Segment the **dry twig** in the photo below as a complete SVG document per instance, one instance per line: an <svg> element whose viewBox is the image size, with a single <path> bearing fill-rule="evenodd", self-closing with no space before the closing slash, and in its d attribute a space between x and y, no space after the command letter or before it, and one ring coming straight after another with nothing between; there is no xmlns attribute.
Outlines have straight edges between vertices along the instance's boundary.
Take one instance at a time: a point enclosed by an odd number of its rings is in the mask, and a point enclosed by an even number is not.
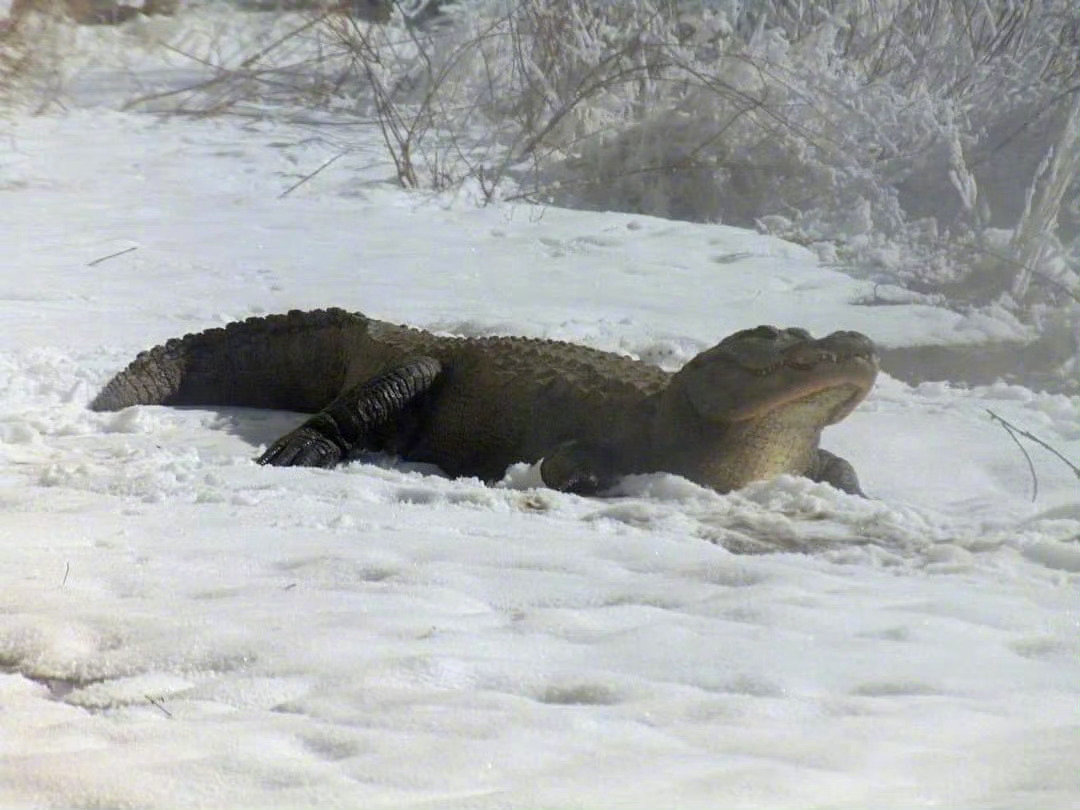
<svg viewBox="0 0 1080 810"><path fill-rule="evenodd" d="M144 696L151 705L158 709L170 719L172 719L173 715L169 710L165 708L160 698L155 698L147 694Z"/></svg>
<svg viewBox="0 0 1080 810"><path fill-rule="evenodd" d="M347 149L341 152L327 160L312 172L306 175L278 195L279 199L286 197L293 191L316 176L335 162L347 154L350 150Z"/></svg>
<svg viewBox="0 0 1080 810"><path fill-rule="evenodd" d="M986 409L993 421L999 422L1020 449L1026 460L1033 480L1032 503L1036 500L1038 489L1038 481L1033 463L1029 455L1016 436L1021 436L1036 443L1056 456L1070 468L1076 477L1080 480L1080 467L1070 462L1067 458L1054 448L1028 431L1019 428L1004 419L990 409Z"/></svg>
<svg viewBox="0 0 1080 810"><path fill-rule="evenodd" d="M92 267L111 259L134 251L138 249L138 246L132 246L122 250L99 258L88 262L87 266Z"/></svg>

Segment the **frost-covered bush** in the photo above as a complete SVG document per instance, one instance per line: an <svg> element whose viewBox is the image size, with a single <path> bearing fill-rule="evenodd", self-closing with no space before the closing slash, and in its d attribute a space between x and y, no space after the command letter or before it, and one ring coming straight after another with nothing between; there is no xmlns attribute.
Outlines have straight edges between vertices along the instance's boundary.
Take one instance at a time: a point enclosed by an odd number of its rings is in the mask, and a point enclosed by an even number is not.
<svg viewBox="0 0 1080 810"><path fill-rule="evenodd" d="M954 302L1002 307L1036 321L1035 307L1076 302L1080 285L1080 21L1070 0L758 0L399 0L390 23L376 24L341 9L262 22L259 37L238 38L236 26L204 47L187 39L175 49L214 71L190 93L155 94L144 107L175 103L186 111L223 112L255 99L261 110L298 104L327 107L379 125L404 186L438 188L465 183L483 199L507 197L757 227L816 248L825 259L921 292L947 293Z"/></svg>
<svg viewBox="0 0 1080 810"><path fill-rule="evenodd" d="M489 195L502 193L573 205L762 227L865 270L983 300L1007 299L1018 305L1076 294L1080 156L1080 18L1069 0L1034 3L1011 0L818 0L809 2L524 0L474 0L444 7L447 23L422 30L390 26L376 31L334 22L340 53L353 60L357 100L372 99L405 183L439 185L474 176Z"/></svg>
<svg viewBox="0 0 1080 810"><path fill-rule="evenodd" d="M67 10L62 0L35 0L31 3L11 3L6 17L0 16L0 115L16 108L29 106L32 110L47 107L50 88L56 83L65 51L70 45L65 29Z"/></svg>
<svg viewBox="0 0 1080 810"><path fill-rule="evenodd" d="M24 40L16 25L6 20L6 24L0 25L0 100L6 103L12 87L24 70L28 59L28 55Z"/></svg>

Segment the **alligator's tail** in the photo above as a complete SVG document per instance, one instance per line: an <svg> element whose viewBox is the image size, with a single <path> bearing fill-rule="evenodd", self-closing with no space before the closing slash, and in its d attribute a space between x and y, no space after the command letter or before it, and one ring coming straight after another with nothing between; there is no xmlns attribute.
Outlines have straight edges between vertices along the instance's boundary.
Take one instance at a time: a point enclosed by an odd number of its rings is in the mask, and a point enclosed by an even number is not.
<svg viewBox="0 0 1080 810"><path fill-rule="evenodd" d="M331 309L255 318L175 339L139 354L129 366L110 380L89 406L95 411L111 411L138 404L244 406L310 412L319 411L342 390L350 351L364 335L368 322L364 315Z"/></svg>

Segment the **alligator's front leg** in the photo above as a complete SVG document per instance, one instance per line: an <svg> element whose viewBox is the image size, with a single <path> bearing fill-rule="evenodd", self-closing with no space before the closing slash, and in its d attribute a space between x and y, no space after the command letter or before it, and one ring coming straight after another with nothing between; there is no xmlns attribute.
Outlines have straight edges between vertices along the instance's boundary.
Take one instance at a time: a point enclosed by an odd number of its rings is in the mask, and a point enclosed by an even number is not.
<svg viewBox="0 0 1080 810"><path fill-rule="evenodd" d="M863 497L867 497L860 487L857 475L852 465L843 458L823 449L818 449L811 469L807 472L806 477L816 481L827 483L845 492Z"/></svg>
<svg viewBox="0 0 1080 810"><path fill-rule="evenodd" d="M599 443L576 440L570 440L559 445L546 455L540 465L540 474L545 485L553 489L583 495L590 495L614 485L619 475L615 456L610 447Z"/></svg>
<svg viewBox="0 0 1080 810"><path fill-rule="evenodd" d="M258 460L259 464L278 466L300 466L331 467L340 462L353 450L373 449L371 442L375 432L389 425L402 414L406 407L430 389L443 369L438 360L420 355L346 391L299 427L275 441Z"/></svg>

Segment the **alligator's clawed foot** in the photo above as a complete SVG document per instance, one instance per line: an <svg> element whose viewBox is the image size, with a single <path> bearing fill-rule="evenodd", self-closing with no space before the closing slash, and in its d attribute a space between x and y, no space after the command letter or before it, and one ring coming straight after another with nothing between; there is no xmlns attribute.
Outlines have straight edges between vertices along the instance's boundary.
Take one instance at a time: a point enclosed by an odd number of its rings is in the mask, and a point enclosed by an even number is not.
<svg viewBox="0 0 1080 810"><path fill-rule="evenodd" d="M558 446L544 458L540 466L541 477L547 487L561 491L584 495L592 495L613 485L617 477L613 456L609 448L593 443L572 440Z"/></svg>
<svg viewBox="0 0 1080 810"><path fill-rule="evenodd" d="M340 446L310 426L304 425L277 440L256 460L260 465L283 466L303 466L328 468L337 465L343 458L344 453Z"/></svg>
<svg viewBox="0 0 1080 810"><path fill-rule="evenodd" d="M845 459L823 449L818 449L813 467L808 476L813 480L826 483L844 492L865 498L869 497L861 489L856 473L852 465Z"/></svg>

